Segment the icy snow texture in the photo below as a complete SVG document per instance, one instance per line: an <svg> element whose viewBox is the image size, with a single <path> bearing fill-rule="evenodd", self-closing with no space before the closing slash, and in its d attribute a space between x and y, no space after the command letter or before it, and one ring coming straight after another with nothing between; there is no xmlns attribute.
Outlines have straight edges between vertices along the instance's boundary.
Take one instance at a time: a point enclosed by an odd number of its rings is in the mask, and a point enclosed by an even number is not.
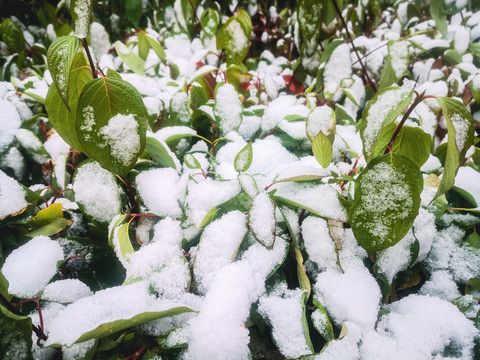
<svg viewBox="0 0 480 360"><path fill-rule="evenodd" d="M87 37L89 25L90 21L91 9L89 5L91 1L85 0L78 0L76 4L74 11L77 18L74 24L75 32L75 36L81 38L85 38Z"/></svg>
<svg viewBox="0 0 480 360"><path fill-rule="evenodd" d="M404 85L402 87L388 91L380 95L375 102L368 109L368 113L366 117L366 123L363 134L364 146L367 156L371 156L371 147L379 135L388 114L397 107L400 102L407 98L411 91L410 85Z"/></svg>
<svg viewBox="0 0 480 360"><path fill-rule="evenodd" d="M356 267L346 268L344 274L337 271L330 270L320 273L317 278L314 288L314 295L324 306L337 324L341 324L345 321L351 321L366 330L373 329L377 320L381 295L380 289L376 281L364 266L354 266ZM352 301L352 299L361 299L361 301Z"/></svg>
<svg viewBox="0 0 480 360"><path fill-rule="evenodd" d="M4 151L10 144L13 140L15 135L16 130L20 127L21 123L21 119L19 114L15 106L10 102L6 100L0 100L0 112L2 115L0 118L0 126L2 130L0 133L0 153Z"/></svg>
<svg viewBox="0 0 480 360"><path fill-rule="evenodd" d="M452 301L461 295L459 291L457 286L452 277L448 272L444 270L432 272L430 279L424 283L418 292L419 295L426 295L435 296L439 298L450 302Z"/></svg>
<svg viewBox="0 0 480 360"><path fill-rule="evenodd" d="M216 95L216 101L214 111L220 128L223 134L227 134L231 131L236 131L239 127L242 121L242 116L243 106L233 85L229 84L225 84L218 89Z"/></svg>
<svg viewBox="0 0 480 360"><path fill-rule="evenodd" d="M137 282L133 284L109 288L104 290L97 291L94 295L82 298L62 309L54 319L49 323L49 337L44 346L54 344L71 345L82 335L87 332L93 330L102 324L122 319L128 319L145 312L165 311L182 305L172 302L158 300L148 292L148 284L145 282Z"/></svg>
<svg viewBox="0 0 480 360"><path fill-rule="evenodd" d="M316 107L308 116L306 123L306 131L308 138L313 139L321 130L324 135L330 135L335 129L335 114L332 108L326 105Z"/></svg>
<svg viewBox="0 0 480 360"><path fill-rule="evenodd" d="M255 237L260 243L268 248L272 247L275 240L276 221L275 218L275 206L270 197L266 192L260 192L254 199L249 212L249 226Z"/></svg>
<svg viewBox="0 0 480 360"><path fill-rule="evenodd" d="M344 43L335 48L335 49L331 55L325 67L324 74L323 73L324 81L324 85L331 83L335 83L339 84L342 79L346 78L350 78L352 75L352 66L349 46ZM339 92L332 99L333 101L337 101L341 98L341 93Z"/></svg>
<svg viewBox="0 0 480 360"><path fill-rule="evenodd" d="M300 183L290 182L288 183L281 183L276 185L277 191L274 197L280 197L296 203L300 205L300 207L309 209L315 211L318 215L340 221L347 222L348 218L346 211L340 202L337 191L328 185L312 185Z"/></svg>
<svg viewBox="0 0 480 360"><path fill-rule="evenodd" d="M178 184L180 179L176 171L171 168L159 168L140 173L135 180L138 192L144 203L147 207L149 211L159 216L170 216L176 218L180 217L182 213L179 203Z"/></svg>
<svg viewBox="0 0 480 360"><path fill-rule="evenodd" d="M110 147L111 151L111 155L125 166L129 165L136 157L140 149L140 136L138 132L138 127L139 125L133 114L124 115L120 114L117 114L109 120L108 124L102 128L99 132Z"/></svg>
<svg viewBox="0 0 480 360"><path fill-rule="evenodd" d="M286 358L294 358L311 353L306 341L305 332L302 321L303 314L302 299L304 292L302 289L289 290L286 284L280 284L268 295L262 296L259 301L258 311L262 315L269 321L272 327L272 336L280 351Z"/></svg>
<svg viewBox="0 0 480 360"><path fill-rule="evenodd" d="M58 280L51 283L46 286L42 294L42 299L61 303L71 303L83 297L90 296L93 294L89 288L84 283L77 279L66 279L62 280Z"/></svg>
<svg viewBox="0 0 480 360"><path fill-rule="evenodd" d="M226 214L206 227L201 237L198 249L195 256L194 263L194 270L195 278L202 292L206 293L210 287L218 271L224 266L230 263L234 260L235 256L247 230L246 223L246 216L239 211L233 211Z"/></svg>
<svg viewBox="0 0 480 360"><path fill-rule="evenodd" d="M12 214L18 212L28 205L28 204L25 198L25 193L23 189L19 183L14 179L10 177L0 170L0 219Z"/></svg>
<svg viewBox="0 0 480 360"><path fill-rule="evenodd" d="M241 260L225 266L217 274L201 306L199 315L190 321L191 339L185 358L189 360L208 360L212 359L239 360L249 358L249 337L248 330L244 327L244 323L249 315L251 304L255 302L265 290L265 279L277 264L281 263L285 255L287 243L278 238L272 250L268 250L259 244L252 245L243 255Z"/></svg>
<svg viewBox="0 0 480 360"><path fill-rule="evenodd" d="M45 236L37 236L22 246L14 250L8 257L3 265L2 272L9 282L9 293L21 298L32 298L42 291L57 271L57 263L64 259L64 255L61 246L56 242Z"/></svg>
<svg viewBox="0 0 480 360"><path fill-rule="evenodd" d="M200 226L203 219L212 208L230 199L240 192L241 188L236 180L226 181L225 182L215 181L211 179L208 179L197 184L189 182L188 194L186 198L186 203L188 203L187 213L190 219L192 220L196 227Z"/></svg>
<svg viewBox="0 0 480 360"><path fill-rule="evenodd" d="M433 297L417 295L411 295L388 306L389 313L381 318L377 326L377 332L396 340L399 346L414 351L424 359L431 358L434 354L439 353L447 346L452 345L460 353L463 359L471 359L474 339L478 332L474 325L451 303Z"/></svg>
<svg viewBox="0 0 480 360"><path fill-rule="evenodd" d="M83 207L88 215L99 221L107 223L116 215L120 212L121 203L119 198L117 185L112 174L108 171L104 169L96 162L89 162L80 166L77 170L74 178L73 187L76 201Z"/></svg>

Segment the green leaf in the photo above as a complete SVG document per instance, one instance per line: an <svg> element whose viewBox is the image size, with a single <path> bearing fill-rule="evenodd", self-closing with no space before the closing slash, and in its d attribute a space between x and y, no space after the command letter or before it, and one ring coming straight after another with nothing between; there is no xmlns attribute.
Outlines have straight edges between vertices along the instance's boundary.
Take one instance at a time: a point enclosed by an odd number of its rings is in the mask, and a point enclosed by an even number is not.
<svg viewBox="0 0 480 360"><path fill-rule="evenodd" d="M54 83L66 107L70 110L69 101L69 97L70 73L75 56L80 46L80 40L74 36L66 36L57 39L48 47L47 56L48 68L51 74Z"/></svg>
<svg viewBox="0 0 480 360"><path fill-rule="evenodd" d="M139 75L143 76L145 73L145 61L141 57L134 53L124 44L120 41L116 41L114 45L117 53L120 57L124 63L126 65L134 72Z"/></svg>
<svg viewBox="0 0 480 360"><path fill-rule="evenodd" d="M140 20L142 16L142 2L137 0L125 0L124 2L125 10L125 14L128 20L133 24L135 28L138 28Z"/></svg>
<svg viewBox="0 0 480 360"><path fill-rule="evenodd" d="M304 116L296 115L287 115L283 118L286 120L290 122L302 121L306 119L305 118Z"/></svg>
<svg viewBox="0 0 480 360"><path fill-rule="evenodd" d="M9 285L8 281L0 270L0 294L9 301L11 300L12 296L11 297L8 291Z"/></svg>
<svg viewBox="0 0 480 360"><path fill-rule="evenodd" d="M308 182L312 181L321 180L325 177L324 176L318 175L300 175L298 176L290 177L277 180L277 178L274 179L274 183L291 182Z"/></svg>
<svg viewBox="0 0 480 360"><path fill-rule="evenodd" d="M185 154L183 159L186 166L191 169L201 169L201 165L197 159L191 154L187 154L189 153Z"/></svg>
<svg viewBox="0 0 480 360"><path fill-rule="evenodd" d="M467 151L473 143L474 131L474 126L471 113L464 107L462 103L456 100L445 97L438 97L437 101L441 107L447 123L448 139L443 176L434 200L454 186L455 181L455 177L459 167L465 157Z"/></svg>
<svg viewBox="0 0 480 360"><path fill-rule="evenodd" d="M320 131L313 140L312 145L312 150L314 155L316 159L323 168L327 168L330 164L332 160L332 143L328 136L324 135L322 131Z"/></svg>
<svg viewBox="0 0 480 360"><path fill-rule="evenodd" d="M30 224L35 225L41 226L46 224L52 220L56 218L63 218L63 208L62 204L58 203L54 203L47 207L47 208L40 210L32 221L30 221Z"/></svg>
<svg viewBox="0 0 480 360"><path fill-rule="evenodd" d="M234 166L236 171L239 172L246 172L250 166L252 162L253 158L253 153L252 142L249 142L245 147L240 150L240 151L236 156L234 160Z"/></svg>
<svg viewBox="0 0 480 360"><path fill-rule="evenodd" d="M400 155L392 154L388 154L373 159L361 173L355 183L355 189L354 202L349 210L350 222L354 235L361 246L370 253L385 249L395 244L403 238L411 227L420 207L420 195L423 189L423 177L418 167L410 160Z"/></svg>
<svg viewBox="0 0 480 360"><path fill-rule="evenodd" d="M363 152L368 163L372 159L377 141L381 138L382 133L387 126L392 123L410 102L412 98L412 91L407 87L399 87L393 86L380 91L372 98L365 108L362 115L362 121L360 125L360 133L363 143Z"/></svg>
<svg viewBox="0 0 480 360"><path fill-rule="evenodd" d="M479 291L480 289L480 278L472 278L470 279L469 280L470 285L473 291Z"/></svg>
<svg viewBox="0 0 480 360"><path fill-rule="evenodd" d="M152 137L147 137L146 142L146 150L153 161L158 164L164 167L171 167L177 169L174 161L164 145L158 140Z"/></svg>
<svg viewBox="0 0 480 360"><path fill-rule="evenodd" d="M480 236L478 233L474 232L473 232L465 239L463 244L466 245L467 245L475 249L480 249Z"/></svg>
<svg viewBox="0 0 480 360"><path fill-rule="evenodd" d="M208 8L203 11L203 12L200 18L201 25L203 30L208 37L210 38L214 36L216 32L218 26L219 20L219 16L217 12L213 9L212 8Z"/></svg>
<svg viewBox="0 0 480 360"><path fill-rule="evenodd" d="M250 17L244 10L239 9L235 15L229 18L219 31L216 38L216 46L218 50L223 49L227 50L227 65L241 63L245 58L248 52L251 33L252 31L252 25Z"/></svg>
<svg viewBox="0 0 480 360"><path fill-rule="evenodd" d="M166 317L170 317L188 312L194 312L193 310L187 307L176 307L168 310L156 312L147 312L136 315L129 319L125 319L108 322L98 326L97 328L84 334L74 342L79 343L93 339L100 339L112 334L147 322Z"/></svg>
<svg viewBox="0 0 480 360"><path fill-rule="evenodd" d="M304 260L301 251L296 248L297 247L292 247L297 265L297 275L300 287L302 289L306 291L306 297L307 301L310 296L311 292L311 286L310 281L306 273L304 265Z"/></svg>
<svg viewBox="0 0 480 360"><path fill-rule="evenodd" d="M76 128L81 144L88 156L98 161L102 167L124 177L135 164L139 156L144 150L146 139L146 131L148 124L148 115L140 95L136 89L127 82L114 78L97 78L86 84L80 96L77 111L77 119Z"/></svg>
<svg viewBox="0 0 480 360"><path fill-rule="evenodd" d="M151 47L162 62L165 62L166 60L166 56L165 52L163 48L158 41L148 34L146 34L146 39Z"/></svg>
<svg viewBox="0 0 480 360"><path fill-rule="evenodd" d="M0 33L2 40L12 52L19 53L25 49L25 41L23 33L20 27L14 21L9 18L5 18L0 25Z"/></svg>
<svg viewBox="0 0 480 360"><path fill-rule="evenodd" d="M316 321L312 321L315 328L320 334L327 342L334 339L334 334L333 327L331 323L327 312L323 305L317 299L313 298L313 303L315 307L319 310L322 315L323 320L319 325ZM318 326L321 324L323 326Z"/></svg>
<svg viewBox="0 0 480 360"><path fill-rule="evenodd" d="M217 213L221 210L219 207L215 207L211 209L210 209L201 222L197 229L198 230L206 226L212 222L216 217Z"/></svg>
<svg viewBox="0 0 480 360"><path fill-rule="evenodd" d="M77 53L73 62L69 78L69 101L70 111L66 106L55 85L51 85L47 94L45 104L49 120L57 132L67 144L76 150L84 152L83 148L78 137L76 127L76 113L79 95L86 84L94 78L88 69L81 68L88 65L83 53Z"/></svg>
<svg viewBox="0 0 480 360"><path fill-rule="evenodd" d="M396 80L395 72L392 65L390 57L387 57L386 63L382 70L381 75L379 86L378 85L379 90L381 90L390 86L396 83L397 79Z"/></svg>
<svg viewBox="0 0 480 360"><path fill-rule="evenodd" d="M26 234L26 236L32 237L41 236L39 235L47 236L51 236L56 234L72 224L72 221L64 218L63 217L61 218L56 218L50 221L48 224Z"/></svg>
<svg viewBox="0 0 480 360"><path fill-rule="evenodd" d="M306 40L311 43L315 42L318 38L320 33L319 32L321 25L322 5L320 1L314 0L299 0L296 4L296 9L298 24L300 28L301 33Z"/></svg>
<svg viewBox="0 0 480 360"><path fill-rule="evenodd" d="M431 140L431 136L423 131L421 128L407 126L403 126L397 138L393 147L393 152L409 159L416 164L419 168L426 162L430 155Z"/></svg>
<svg viewBox="0 0 480 360"><path fill-rule="evenodd" d="M91 17L93 5L93 0L72 0L70 5L71 15L72 19L74 23L75 33L74 35L79 38L87 38L89 34L89 29L91 21Z"/></svg>
<svg viewBox="0 0 480 360"><path fill-rule="evenodd" d="M127 222L120 226L118 230L117 237L118 235L118 244L114 244L115 247L119 245L119 250L118 248L116 252L121 254L126 262L129 263L130 261L129 256L134 253L134 250L130 240L129 233L129 223Z"/></svg>
<svg viewBox="0 0 480 360"><path fill-rule="evenodd" d="M150 49L150 45L148 40L146 32L142 30L137 33L138 41L137 43L138 47L138 54L141 59L145 61L148 55Z"/></svg>
<svg viewBox="0 0 480 360"><path fill-rule="evenodd" d="M4 359L27 360L32 359L31 351L32 343L32 323L31 318L17 315L11 312L0 303L0 358Z"/></svg>
<svg viewBox="0 0 480 360"><path fill-rule="evenodd" d="M462 59L462 55L458 52L456 50L450 49L446 51L444 55L444 58L447 64L451 66L456 65L457 65L463 61Z"/></svg>
<svg viewBox="0 0 480 360"><path fill-rule="evenodd" d="M444 1L442 0L433 0L430 4L429 8L431 16L435 22L437 28L445 39L446 35L447 36L448 29L447 18L446 14L444 12Z"/></svg>

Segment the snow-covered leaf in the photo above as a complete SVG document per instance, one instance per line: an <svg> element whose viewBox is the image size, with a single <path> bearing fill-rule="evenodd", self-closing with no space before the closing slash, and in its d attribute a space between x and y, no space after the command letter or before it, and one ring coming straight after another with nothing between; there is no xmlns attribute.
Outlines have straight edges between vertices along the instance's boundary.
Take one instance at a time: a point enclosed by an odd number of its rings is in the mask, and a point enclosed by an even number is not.
<svg viewBox="0 0 480 360"><path fill-rule="evenodd" d="M275 204L267 193L261 191L255 198L249 211L248 221L250 230L257 241L264 246L269 249L273 247L275 239L276 220L275 217Z"/></svg>
<svg viewBox="0 0 480 360"><path fill-rule="evenodd" d="M251 164L253 159L253 153L252 144L250 141L236 156L234 162L234 166L236 171L240 173L245 172L247 171Z"/></svg>
<svg viewBox="0 0 480 360"><path fill-rule="evenodd" d="M420 197L423 187L423 179L419 168L412 162L403 156L394 154L388 154L373 159L362 172L355 183L355 191L354 202L349 210L351 227L359 244L370 253L387 248L397 243L406 235L419 211Z"/></svg>
<svg viewBox="0 0 480 360"><path fill-rule="evenodd" d="M98 78L87 83L81 93L78 104L76 129L81 143L86 153L99 162L101 166L123 177L137 161L139 155L143 152L146 140L147 118L147 113L141 97L137 90L128 82L112 78Z"/></svg>
<svg viewBox="0 0 480 360"><path fill-rule="evenodd" d="M76 37L84 39L88 37L93 5L93 0L72 0L70 7L71 13L72 18L74 22L75 34Z"/></svg>

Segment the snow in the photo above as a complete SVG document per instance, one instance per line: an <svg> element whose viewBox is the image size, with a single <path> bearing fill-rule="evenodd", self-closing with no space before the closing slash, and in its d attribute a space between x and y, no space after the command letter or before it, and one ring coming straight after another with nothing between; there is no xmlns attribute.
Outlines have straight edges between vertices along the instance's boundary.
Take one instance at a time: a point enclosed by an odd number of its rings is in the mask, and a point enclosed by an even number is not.
<svg viewBox="0 0 480 360"><path fill-rule="evenodd" d="M333 109L328 106L324 105L315 108L308 116L306 123L306 132L309 139L313 140L314 137L321 131L327 136L334 132L335 128L335 122L336 118Z"/></svg>
<svg viewBox="0 0 480 360"><path fill-rule="evenodd" d="M104 169L96 162L88 162L80 166L77 170L74 176L73 187L72 187L75 194L75 200L83 207L86 214L101 222L108 223L120 212L121 205L119 197L117 185L113 176L110 172Z"/></svg>
<svg viewBox="0 0 480 360"><path fill-rule="evenodd" d="M28 205L28 204L25 198L25 193L23 189L19 183L14 179L10 177L0 170L0 219L2 219L9 215L15 214L21 210Z"/></svg>
<svg viewBox="0 0 480 360"><path fill-rule="evenodd" d="M91 5L90 1L86 0L80 0L75 3L76 5L74 9L74 12L77 18L74 24L75 32L75 36L82 38L86 38L88 33L88 29L90 21L91 11Z"/></svg>
<svg viewBox="0 0 480 360"><path fill-rule="evenodd" d="M138 132L138 127L139 125L133 114L124 115L120 114L117 114L109 120L107 125L101 128L99 132L110 148L111 154L121 163L125 166L127 166L135 160L140 149L140 136Z"/></svg>
<svg viewBox="0 0 480 360"><path fill-rule="evenodd" d="M402 346L408 344L408 348L424 358L430 358L436 353L441 353L445 346L452 344L464 359L469 359L472 355L474 337L478 335L478 331L470 321L464 317L456 307L450 303L433 297L418 295L411 295L388 306L389 313L381 318L377 326L377 330L380 334L392 337Z"/></svg>
<svg viewBox="0 0 480 360"><path fill-rule="evenodd" d="M182 214L182 210L179 203L179 194L178 183L180 179L175 169L169 168L161 168L146 171L141 173L136 177L135 182L137 186L137 190L148 210L158 216L170 216L176 218L180 217Z"/></svg>
<svg viewBox="0 0 480 360"><path fill-rule="evenodd" d="M44 346L59 344L70 346L85 333L93 330L103 324L114 321L123 319L127 320L146 312L156 312L165 311L182 305L178 303L158 300L148 292L148 287L146 282L139 282L129 285L114 287L98 291L92 296L82 298L60 310L56 317L51 321L48 327L49 337Z"/></svg>
<svg viewBox="0 0 480 360"><path fill-rule="evenodd" d="M41 296L43 300L52 301L65 304L66 303L71 303L79 299L84 297L93 295L90 289L84 283L77 279L66 279L62 280L58 280L51 283L46 286Z"/></svg>
<svg viewBox="0 0 480 360"><path fill-rule="evenodd" d="M380 289L376 281L365 267L361 266L344 269L345 273L339 273L338 271L328 270L319 274L313 287L314 291L314 297L318 299L326 309L336 323L341 324L346 321L350 321L354 323L364 330L374 329L380 307L381 294ZM352 299L361 299L361 301L352 301Z"/></svg>
<svg viewBox="0 0 480 360"><path fill-rule="evenodd" d="M324 81L324 86L330 83L334 83L339 84L341 80L352 77L352 66L349 46L344 43L335 48L328 61L325 66L324 75L323 73ZM338 101L342 93L337 93L333 98L334 101Z"/></svg>
<svg viewBox="0 0 480 360"><path fill-rule="evenodd" d="M225 84L217 90L214 111L216 119L223 134L227 134L231 131L236 131L239 127L242 121L242 116L243 106L233 85L229 84Z"/></svg>
<svg viewBox="0 0 480 360"><path fill-rule="evenodd" d="M17 130L21 124L21 119L19 114L15 106L10 102L6 100L0 100L0 112L2 115L0 118L0 126L2 130L0 134L0 153L4 151L11 143L14 139L15 134Z"/></svg>
<svg viewBox="0 0 480 360"><path fill-rule="evenodd" d="M275 206L270 197L266 192L260 192L254 199L251 207L249 213L248 221L250 230L252 231L256 239L263 245L269 249L273 246L275 239L276 224L275 215Z"/></svg>
<svg viewBox="0 0 480 360"><path fill-rule="evenodd" d="M328 225L326 220L317 217L309 216L302 223L301 228L305 249L308 255L308 259L316 264L320 270L334 270L338 269L336 252L334 243L330 236Z"/></svg>
<svg viewBox="0 0 480 360"><path fill-rule="evenodd" d="M276 184L275 187L277 190L275 194L275 198L287 199L300 205L300 207L306 208L312 210L320 216L346 222L348 218L346 211L340 202L337 191L328 185L313 185L307 184L290 182L292 183L284 183Z"/></svg>
<svg viewBox="0 0 480 360"><path fill-rule="evenodd" d="M409 84L402 85L402 87L390 90L382 94L376 99L375 103L371 104L365 117L366 122L363 134L364 145L367 156L370 156L372 151L371 147L377 139L388 115L395 110L399 103L405 100L411 94L411 89Z"/></svg>
<svg viewBox="0 0 480 360"><path fill-rule="evenodd" d="M480 173L476 171L472 168L468 166L464 166L459 168L457 174L455 178L455 186L456 186L465 190L477 200L478 209L480 206Z"/></svg>
<svg viewBox="0 0 480 360"><path fill-rule="evenodd" d="M277 286L270 294L260 297L258 311L262 315L272 324L272 336L280 351L286 358L294 358L311 353L306 341L305 332L302 322L303 313L302 300L304 291L300 289L291 290L287 289L286 282Z"/></svg>
<svg viewBox="0 0 480 360"><path fill-rule="evenodd" d="M61 246L56 242L45 236L37 236L13 251L7 258L2 268L2 272L9 283L9 293L21 298L32 298L42 291L57 271L57 266L59 262L63 261L64 255Z"/></svg>
<svg viewBox="0 0 480 360"><path fill-rule="evenodd" d="M206 293L211 286L217 273L220 269L234 260L240 245L247 231L246 222L246 216L242 213L238 211L233 211L226 214L206 227L201 237L198 249L195 256L194 263L194 269L195 279L201 292Z"/></svg>

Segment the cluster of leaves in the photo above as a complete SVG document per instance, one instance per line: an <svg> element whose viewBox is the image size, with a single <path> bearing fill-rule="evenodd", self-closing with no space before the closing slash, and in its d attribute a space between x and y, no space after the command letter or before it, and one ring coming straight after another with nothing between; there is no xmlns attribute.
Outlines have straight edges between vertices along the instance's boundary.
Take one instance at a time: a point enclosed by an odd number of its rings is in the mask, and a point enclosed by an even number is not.
<svg viewBox="0 0 480 360"><path fill-rule="evenodd" d="M291 70L280 87L297 108L271 127L257 127L253 133L241 133L247 142L232 161L241 188L196 215L186 193L177 219L195 234L182 242L189 275L196 272L195 261L187 256L202 240L202 230L227 213L238 211L248 214L248 228L232 258L238 258L254 241L271 250L278 238L290 242L283 261L267 279L269 288L280 281L305 291L301 301L306 342L312 353L319 353L330 341L344 337L341 324L337 324L311 290L314 274L307 273L303 264L310 259L297 228L308 215L327 219L332 233L335 226L351 228L360 246L370 254L367 265L381 285L386 302L415 291L428 279L428 271L416 262L420 247L418 239L411 244L409 263L395 281L386 279L379 264L386 251L403 239L411 229L421 207L434 213L439 225L443 214L467 210L475 220L459 224L466 230L464 245L479 250L478 230L479 216L476 200L466 190L454 187L457 170L465 164L478 172L480 165L472 115L480 106L480 91L471 81L462 89L453 81L445 97L418 93L407 79L414 80L411 72L414 62L432 59L452 72L463 56L454 48L435 47L427 50L410 39L419 32L410 32L420 17L432 16L437 28L425 30L428 35L447 34L447 20L462 9L444 8L442 0L435 0L425 7L422 2L410 2L407 7L408 23L401 39L388 41L388 54L378 74L370 72L352 42L353 33L370 33L383 24L382 16L394 13L375 0L348 5L340 1L298 1L294 4L279 2L276 16L267 13L270 1L260 2L260 10L249 14L250 1L228 6L210 1L168 1L142 7L139 1L99 2L72 0L69 13L61 1L56 8L47 3L36 12L42 28L52 27L57 39L49 39L45 31L37 31L34 45L24 38L25 26L16 19L4 19L0 28L4 48L2 78L10 80L33 116L22 121L21 127L38 146L20 136L0 150L5 157L13 151L20 153L25 171L18 172L7 162L0 163L0 169L23 185L27 205L0 220L1 240L0 265L9 254L39 235L61 240L67 256L49 282L76 277L95 291L140 280L126 277L123 264L142 246L138 229L151 219L150 226L171 214L148 204L149 193L139 189L136 177L156 169L172 168L188 174L189 192L199 178L221 184L225 181L218 173L217 153L233 141L228 133L240 131L247 118L260 119L277 96L254 73L263 58L259 50L266 47L287 59L282 68ZM168 346L165 335L156 338L137 332L134 326L187 311L174 308L165 312L142 313L130 319L118 319L82 335L76 342L95 340L85 352L85 358L131 358L180 357L187 343ZM41 290L33 300L9 293L8 280L0 273L0 318L3 358L19 343L32 347L32 330L41 344L47 337L42 326L36 326L27 315L36 304L40 314L45 303ZM256 141L272 135L291 153L299 157L314 156L326 174L308 173L276 178L262 190L261 174L252 172ZM78 174L92 163L99 164L114 187L108 195L119 200L118 216L107 221L73 191ZM216 51L206 52L193 74L185 74L177 63L166 56L159 33L147 28L147 23L173 37L181 35L213 44ZM122 72L168 78L175 90L169 103L162 104L158 113L149 114L139 91L118 73ZM96 14L116 41L110 50L120 58L120 71L99 69L88 43L92 14ZM337 49L351 43L361 68L332 87L326 73ZM336 126L355 125L363 144L362 155L351 150L335 154ZM432 100L440 110L432 116L445 119L446 129L435 126L436 134L427 133L414 109ZM266 322L253 306L249 322L252 337L257 336L274 358L277 351L266 331ZM54 130L72 150L53 164L43 143ZM427 185L436 189L430 204L422 205L421 196L424 186L423 166L434 152L443 167L430 172ZM31 75L43 80L47 68L52 80L45 98L33 92L34 83L21 81ZM319 194L333 199L340 216L306 200ZM312 311L318 309L326 317L328 326L313 331ZM478 44L471 43L468 50L478 66L480 53ZM347 175L331 169L331 162L349 164ZM351 89L357 83L365 84L365 96L360 100ZM472 278L462 294L480 289L478 278ZM184 290L202 295L194 277ZM305 136L295 137L287 125L305 128ZM266 211L266 223L260 224L254 219L259 210ZM61 200L76 202L79 209L59 206ZM114 29L114 14L120 11L122 23ZM437 147L433 140L440 135L449 139ZM212 53L219 61L214 65L204 63ZM156 134L167 128L175 129L164 138ZM282 214L284 222L275 218L276 209ZM353 113L345 108L348 101L353 105ZM408 49L398 57L398 46ZM345 20L351 21L353 28L348 31ZM464 71L461 76L464 81L471 75ZM342 249L341 242L335 244L337 253ZM26 186L44 184L40 189ZM28 350L23 358L32 357Z"/></svg>

